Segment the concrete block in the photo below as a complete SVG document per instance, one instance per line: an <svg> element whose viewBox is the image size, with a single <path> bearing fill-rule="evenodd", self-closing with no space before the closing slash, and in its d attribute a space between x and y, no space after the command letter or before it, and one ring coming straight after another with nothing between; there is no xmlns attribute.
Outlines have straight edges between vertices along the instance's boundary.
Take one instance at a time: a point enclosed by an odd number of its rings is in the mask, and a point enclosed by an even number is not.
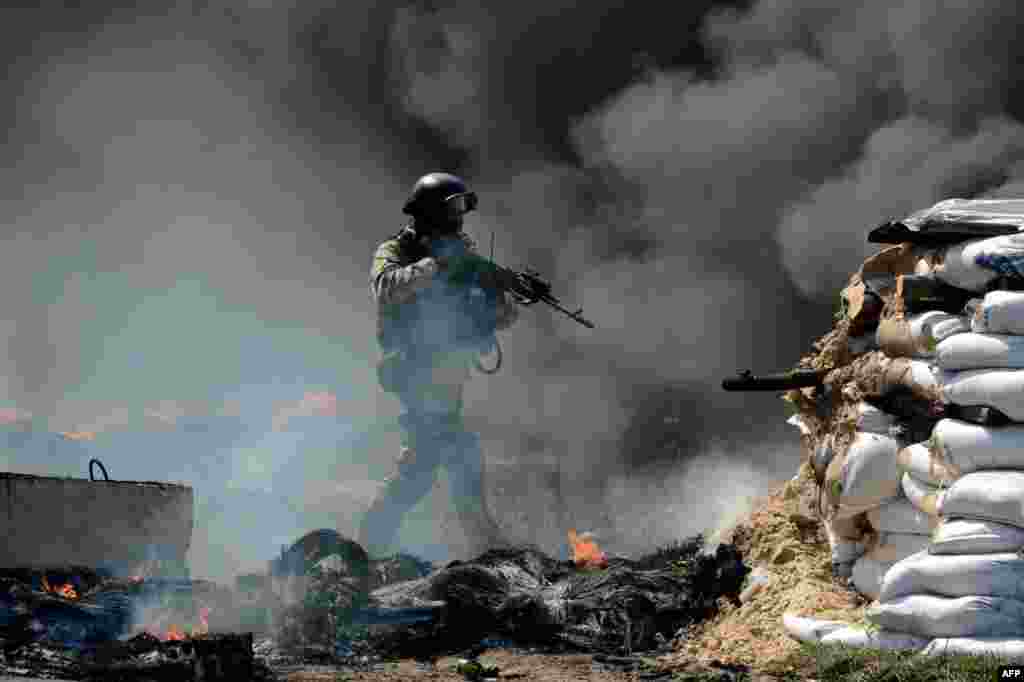
<svg viewBox="0 0 1024 682"><path fill-rule="evenodd" d="M124 481L93 481L85 479L50 477L0 472L0 535L6 540L0 544L0 567L56 568L63 566L80 566L110 570L119 575L131 575L149 560L158 559L170 564L183 562L191 541L194 519L194 501L192 487L167 483Z"/></svg>

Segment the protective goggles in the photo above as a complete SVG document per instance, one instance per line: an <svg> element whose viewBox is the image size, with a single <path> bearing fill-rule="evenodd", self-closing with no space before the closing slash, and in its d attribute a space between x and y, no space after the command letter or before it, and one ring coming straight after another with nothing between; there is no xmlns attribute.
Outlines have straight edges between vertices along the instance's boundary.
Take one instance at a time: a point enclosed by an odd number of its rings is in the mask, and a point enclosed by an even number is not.
<svg viewBox="0 0 1024 682"><path fill-rule="evenodd" d="M471 191L453 195L445 199L444 206L445 213L449 216L454 217L459 217L477 208L477 195Z"/></svg>

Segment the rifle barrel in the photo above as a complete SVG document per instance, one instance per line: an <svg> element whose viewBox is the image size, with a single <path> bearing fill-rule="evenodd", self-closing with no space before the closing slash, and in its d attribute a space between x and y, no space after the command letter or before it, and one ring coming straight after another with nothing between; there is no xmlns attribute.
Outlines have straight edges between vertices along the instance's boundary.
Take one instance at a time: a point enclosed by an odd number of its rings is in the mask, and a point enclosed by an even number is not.
<svg viewBox="0 0 1024 682"><path fill-rule="evenodd" d="M725 379L722 383L723 389L727 391L771 391L776 392L818 386L822 384L827 371L808 369L798 369L788 372L758 376L754 376L750 371L739 372L736 377Z"/></svg>

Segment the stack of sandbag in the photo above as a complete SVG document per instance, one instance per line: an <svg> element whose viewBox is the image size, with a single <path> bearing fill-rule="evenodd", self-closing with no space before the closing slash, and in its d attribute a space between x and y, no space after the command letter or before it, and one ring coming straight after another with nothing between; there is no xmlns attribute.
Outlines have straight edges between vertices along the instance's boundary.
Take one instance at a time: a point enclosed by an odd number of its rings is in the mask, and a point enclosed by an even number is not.
<svg viewBox="0 0 1024 682"><path fill-rule="evenodd" d="M947 418L936 424L931 441L906 448L898 456L906 471L902 485L915 510L937 521L928 549L893 565L884 576L879 597L880 604L869 610L869 619L885 629L934 639L927 651L977 652L985 649L1001 655L1020 655L1024 650L1024 500L1024 425L986 426Z"/></svg>
<svg viewBox="0 0 1024 682"><path fill-rule="evenodd" d="M857 359L847 368L836 372L841 378L835 385L844 395L862 400L856 406L857 415L852 432L842 420L835 422L835 431L822 436L820 447L835 449L822 480L825 526L831 546L834 572L851 580L856 589L873 599L877 598L883 575L894 563L927 547L932 529L928 518L918 513L904 496L902 482L905 474L898 457L912 433L905 428L903 415L886 412L884 398L896 392L904 393L908 401L923 404L922 413L927 413L930 405L938 400L937 385L930 364L922 360L890 357L877 350ZM966 334L968 327L961 319L962 324L946 326ZM935 420L928 420L926 434Z"/></svg>
<svg viewBox="0 0 1024 682"><path fill-rule="evenodd" d="M944 404L965 408L990 408L997 417L982 425L952 418L938 421L929 440L901 450L899 464L905 471L902 488L913 509L937 524L929 548L891 566L883 578L878 604L869 610L868 619L885 630L932 639L925 652L993 653L1017 657L1024 653L1024 479L1024 422L1024 402L1024 292L996 290L968 302L966 309L971 330L937 341L932 352ZM979 293L999 277L1019 279L1024 272L1024 235L1016 235L974 240L950 247L935 275L950 285Z"/></svg>
<svg viewBox="0 0 1024 682"><path fill-rule="evenodd" d="M824 383L843 397L831 400L833 413L847 399L865 400L884 411L891 424L876 414L859 422L839 465L836 452L822 482L828 503L826 524L835 560L858 554L852 568L852 584L877 602L867 611L872 630L788 616L784 624L792 636L802 640L916 649L929 653L958 652L1024 656L1024 291L1024 262L1024 201L956 201L944 202L904 221L915 231L941 224L955 231L975 226L987 236L934 246L929 254L905 243L900 249L915 254L915 269L897 274L894 293L887 299L875 331L875 349L833 370ZM834 431L821 439L834 445L844 437ZM897 366L909 380L893 382L893 364ZM992 237L995 228L1014 231ZM906 388L898 401L890 398L902 388Z"/></svg>

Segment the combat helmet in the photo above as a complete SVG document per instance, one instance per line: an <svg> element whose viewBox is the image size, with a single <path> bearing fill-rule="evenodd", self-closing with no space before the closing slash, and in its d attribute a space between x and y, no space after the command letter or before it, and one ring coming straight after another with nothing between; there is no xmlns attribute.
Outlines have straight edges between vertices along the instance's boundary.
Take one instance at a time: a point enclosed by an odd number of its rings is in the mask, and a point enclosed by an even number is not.
<svg viewBox="0 0 1024 682"><path fill-rule="evenodd" d="M403 206L403 212L414 217L436 217L457 218L475 209L477 205L477 195L469 190L465 182L457 176L442 172L432 172L422 177L416 182L408 199Z"/></svg>

